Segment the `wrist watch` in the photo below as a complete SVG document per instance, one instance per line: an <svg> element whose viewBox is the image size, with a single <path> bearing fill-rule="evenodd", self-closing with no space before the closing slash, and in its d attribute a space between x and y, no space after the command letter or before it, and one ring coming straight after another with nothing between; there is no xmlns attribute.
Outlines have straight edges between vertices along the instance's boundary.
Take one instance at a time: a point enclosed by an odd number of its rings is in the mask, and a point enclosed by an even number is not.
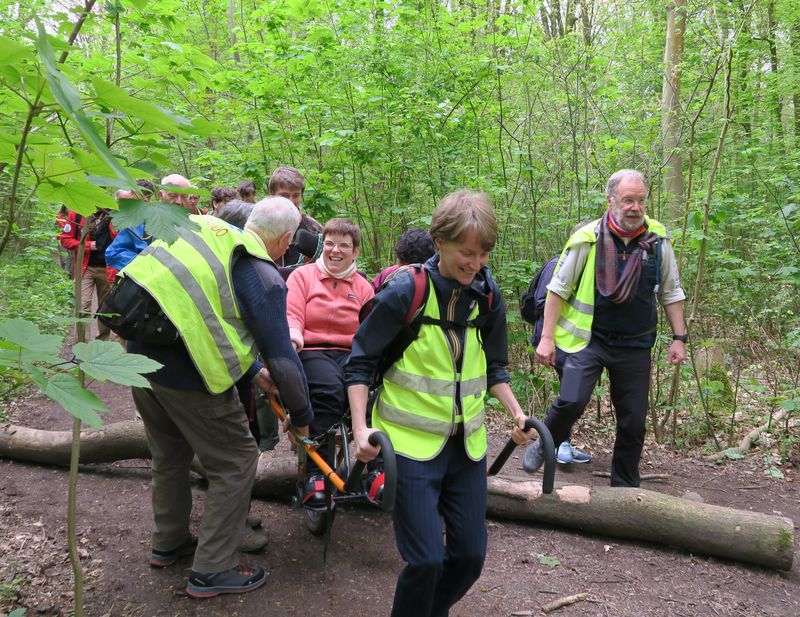
<svg viewBox="0 0 800 617"><path fill-rule="evenodd" d="M684 342L688 342L688 334L673 334L672 337L673 340L676 340Z"/></svg>

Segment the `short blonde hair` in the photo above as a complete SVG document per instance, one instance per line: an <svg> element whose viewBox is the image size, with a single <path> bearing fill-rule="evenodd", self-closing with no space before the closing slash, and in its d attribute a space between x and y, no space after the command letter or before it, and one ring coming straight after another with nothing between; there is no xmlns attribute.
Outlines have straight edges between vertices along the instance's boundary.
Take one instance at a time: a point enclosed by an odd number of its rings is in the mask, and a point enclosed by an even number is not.
<svg viewBox="0 0 800 617"><path fill-rule="evenodd" d="M441 200L433 213L429 233L436 240L447 242L457 242L463 240L466 233L473 231L477 234L485 250L492 250L497 240L497 223L493 208L487 195L482 192L474 192L463 189L447 195Z"/></svg>

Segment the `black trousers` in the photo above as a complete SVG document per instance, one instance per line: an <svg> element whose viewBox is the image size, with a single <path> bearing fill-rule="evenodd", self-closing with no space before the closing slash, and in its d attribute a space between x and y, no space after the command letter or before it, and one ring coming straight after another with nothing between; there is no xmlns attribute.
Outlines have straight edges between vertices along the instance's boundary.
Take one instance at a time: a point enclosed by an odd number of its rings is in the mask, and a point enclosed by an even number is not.
<svg viewBox="0 0 800 617"><path fill-rule="evenodd" d="M639 487L639 463L644 442L651 360L650 349L610 347L594 338L587 347L578 352L566 355L563 363L560 394L553 403L543 422L550 429L556 446L568 438L572 427L582 414L591 397L594 387L604 367L608 370L611 399L616 412L617 429L612 460L611 486Z"/></svg>
<svg viewBox="0 0 800 617"><path fill-rule="evenodd" d="M463 434L449 438L441 452L431 461L415 461L402 456L397 457L398 476L394 522L396 545L407 565L398 578L391 617L446 617L451 606L463 596L480 576L487 548L487 533L485 521L487 499L486 458L474 462L466 455ZM445 536L443 542L442 520Z"/></svg>
<svg viewBox="0 0 800 617"><path fill-rule="evenodd" d="M310 433L312 437L321 435L342 418L347 407L347 400L343 369L349 357L349 351L337 350L313 350L309 351L301 351L299 355L305 372L314 417L310 426ZM316 465L308 459L307 473L317 472ZM320 454L324 454L326 448L322 448ZM330 464L334 461L326 461Z"/></svg>

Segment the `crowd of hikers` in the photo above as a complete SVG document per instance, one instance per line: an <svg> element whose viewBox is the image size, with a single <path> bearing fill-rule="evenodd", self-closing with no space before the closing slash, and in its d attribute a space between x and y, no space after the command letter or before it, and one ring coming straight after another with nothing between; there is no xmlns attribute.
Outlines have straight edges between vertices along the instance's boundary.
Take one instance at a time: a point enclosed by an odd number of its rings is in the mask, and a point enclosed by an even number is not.
<svg viewBox="0 0 800 617"><path fill-rule="evenodd" d="M334 218L322 224L302 210L306 179L293 167L276 168L261 200L252 181L213 188L207 210L199 203L196 187L178 173L165 176L158 187L141 179L136 191L117 191L117 199L156 200L188 209L195 227L170 245L149 235L144 225L117 231L107 210L88 217L62 210L60 245L76 254L71 267L81 276L82 310L91 313L93 295L101 309L97 338L112 339L162 364L148 379L150 387L131 389L151 449L153 526L150 565L162 569L187 556L194 559L185 592L195 599L251 591L265 584L267 574L260 566L240 564L239 553L263 550L268 537L249 508L259 451L272 451L279 440L279 425L266 400L274 396L289 413L283 428L296 437L320 437L348 411L358 460L371 463L363 481L371 497L381 492L380 451L369 439L374 431L386 433L396 453L397 481L393 520L397 547L406 565L399 576L390 614L444 617L480 576L487 551L487 440L485 398L491 393L509 416L512 440L523 445L537 437L509 385L506 304L487 264L500 232L488 195L464 189L444 196L433 211L429 229L407 229L396 244L396 261L370 282L357 266L362 243L360 226L348 218ZM559 463L582 463L592 459L568 441L603 368L608 369L617 427L610 477L612 486L637 487L644 436L651 348L656 340L657 306L661 303L674 336L668 359L675 364L685 360L684 295L666 228L644 214L649 190L641 173L625 168L613 174L606 184L607 211L600 218L577 225L561 254L536 276L522 302L523 316L534 324L536 360L557 370L562 389L543 420L558 445ZM325 478L316 464L307 463L297 491L305 508L328 508ZM196 455L206 472L208 488L198 534L191 533L190 463ZM545 460L540 438L534 440L523 455L523 468L533 474Z"/></svg>

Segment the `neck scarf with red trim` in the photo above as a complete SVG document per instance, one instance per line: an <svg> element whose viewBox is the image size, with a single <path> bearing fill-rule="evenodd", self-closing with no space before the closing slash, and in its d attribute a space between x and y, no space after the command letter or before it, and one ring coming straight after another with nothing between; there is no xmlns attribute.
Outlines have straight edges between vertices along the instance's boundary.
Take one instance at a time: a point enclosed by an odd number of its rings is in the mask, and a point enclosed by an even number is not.
<svg viewBox="0 0 800 617"><path fill-rule="evenodd" d="M644 262L648 259L648 254L659 238L655 233L650 232L643 226L632 232L625 232L614 222L612 214L608 210L602 218L596 244L595 276L597 288L601 295L609 298L614 304L621 304L629 302L633 297L639 282ZM618 276L617 263L617 250L612 234L627 238L636 238L636 247L626 261L622 274Z"/></svg>

